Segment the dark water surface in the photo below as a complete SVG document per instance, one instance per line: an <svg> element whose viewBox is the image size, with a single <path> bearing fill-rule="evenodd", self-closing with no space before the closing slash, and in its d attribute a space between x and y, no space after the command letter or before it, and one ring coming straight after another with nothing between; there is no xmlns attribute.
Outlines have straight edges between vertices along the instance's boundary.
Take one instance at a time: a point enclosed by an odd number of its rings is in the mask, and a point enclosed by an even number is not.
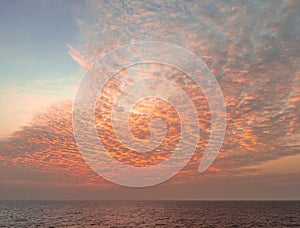
<svg viewBox="0 0 300 228"><path fill-rule="evenodd" d="M0 201L0 227L102 227L300 227L300 201Z"/></svg>

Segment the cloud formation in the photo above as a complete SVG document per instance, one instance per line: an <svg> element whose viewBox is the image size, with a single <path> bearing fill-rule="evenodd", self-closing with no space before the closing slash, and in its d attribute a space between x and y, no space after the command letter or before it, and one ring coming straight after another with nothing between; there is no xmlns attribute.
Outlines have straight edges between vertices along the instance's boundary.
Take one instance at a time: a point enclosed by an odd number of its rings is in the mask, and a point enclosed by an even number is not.
<svg viewBox="0 0 300 228"><path fill-rule="evenodd" d="M300 128L300 91L299 44L300 35L299 20L300 4L296 1L217 1L156 2L143 1L135 2L113 1L109 2L88 0L91 12L87 18L78 20L79 25L84 33L86 39L82 47L70 48L70 56L81 65L83 69L88 69L101 55L121 45L139 41L156 40L174 43L187 48L202 58L218 80L223 92L227 110L227 132L218 158L210 169L203 175L208 178L219 176L248 175L244 168L250 167L254 169L258 165L284 157L299 154ZM0 141L0 167L8 173L1 181L11 181L20 177L29 181L44 179L72 184L102 186L107 184L88 167L78 150L74 139L72 127L72 101L67 101L50 108L47 113L35 116L31 124L19 131L13 133L10 138ZM130 116L130 124L133 135L142 139L149 137L149 121L157 116L165 120L168 125L168 135L162 145L151 153L141 154L124 147L116 138L109 118L114 97L118 95L128 72L124 72L108 82L98 101L96 109L96 124L99 137L114 158L124 163L135 166L143 166L156 164L168 158L180 136L179 119L172 107L162 100L146 100L137 104ZM201 129L201 133L195 154L188 166L181 171L175 181L182 182L197 181L199 177L197 167L207 143L210 129L210 114L208 104L200 89L185 74L175 73L164 76L162 67L154 66L159 77L170 77L185 90L193 100L198 112ZM36 178L35 173L46 173L43 177ZM22 176L25 169L28 174Z"/></svg>

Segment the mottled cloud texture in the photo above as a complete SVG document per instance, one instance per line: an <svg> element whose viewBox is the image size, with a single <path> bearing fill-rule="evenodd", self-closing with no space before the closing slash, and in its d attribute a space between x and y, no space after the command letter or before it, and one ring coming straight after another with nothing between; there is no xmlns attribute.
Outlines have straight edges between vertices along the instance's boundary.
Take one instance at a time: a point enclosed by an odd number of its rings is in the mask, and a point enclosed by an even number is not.
<svg viewBox="0 0 300 228"><path fill-rule="evenodd" d="M197 168L208 141L210 129L210 114L207 102L201 91L186 75L174 71L165 76L160 65L151 66L159 77L171 77L189 93L195 104L199 117L201 132L196 152L188 166L181 171L178 176L165 185L196 182L203 179L238 176L247 176L262 164L287 156L300 155L300 71L299 67L300 13L300 1L203 1L86 1L90 9L88 15L78 19L78 24L84 34L85 40L81 47L70 47L70 56L86 70L102 55L111 50L125 44L150 40L170 42L185 47L199 56L207 65L218 81L223 92L227 110L227 129L225 139L217 159L206 173L199 175ZM0 149L1 184L5 186L12 184L53 183L52 185L84 186L116 188L95 174L84 161L75 143L72 126L72 101L66 101L48 108L48 112L34 117L30 125L12 134L9 138L1 140ZM109 81L97 103L96 112L96 122L99 138L117 160L133 166L145 166L159 163L170 155L180 136L179 118L171 106L160 100L147 100L137 105L131 115L130 124L134 135L145 140L149 135L148 122L157 115L168 123L168 135L162 145L151 153L140 154L123 147L115 137L109 118L113 97L117 95L128 72L124 71L119 76ZM286 178L294 181L300 177L299 169ZM272 175L267 180L277 182Z"/></svg>

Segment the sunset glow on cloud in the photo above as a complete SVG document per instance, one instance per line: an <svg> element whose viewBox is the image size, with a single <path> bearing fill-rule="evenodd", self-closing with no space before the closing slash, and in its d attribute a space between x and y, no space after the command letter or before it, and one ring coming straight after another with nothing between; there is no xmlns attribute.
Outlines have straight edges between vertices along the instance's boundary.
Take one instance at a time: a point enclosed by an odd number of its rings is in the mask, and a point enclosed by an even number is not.
<svg viewBox="0 0 300 228"><path fill-rule="evenodd" d="M125 86L144 78L164 78L172 81L186 92L194 103L199 119L200 134L195 152L187 166L169 181L153 188L155 193L149 196L155 198L165 193L165 189L174 187L173 192L183 198L184 192L194 198L211 197L205 187L198 193L185 189L184 185L199 187L203 182L218 189L232 187L230 194L224 193L224 198L232 197L237 192L239 184L250 181L253 185L252 190L258 185L262 192L263 198L268 196L268 186L277 186L277 181L285 181L283 198L291 193L290 198L299 198L299 194L289 189L300 187L300 170L296 167L300 160L300 114L299 19L297 22L300 4L296 1L250 1L246 2L238 1L197 1L152 3L146 2L125 3L117 1L109 2L90 0L84 6L78 3L66 10L77 24L78 31L73 33L84 37L79 41L62 39L70 67L55 78L29 79L30 83L24 83L15 75L15 79L1 86L0 101L1 142L0 147L0 188L7 189L0 194L0 198L21 197L19 189L10 194L9 189L25 186L28 191L35 186L51 186L51 189L81 189L75 197L83 193L85 186L92 195L90 198L96 198L97 192L105 192L100 198L113 197L109 190L123 192L125 198L134 198L135 190L130 191L107 181L99 176L88 166L79 150L74 137L72 118L73 100L83 72L93 71L93 65L99 57L119 46L142 41L161 41L173 43L185 47L200 57L215 76L222 90L226 107L226 135L217 158L209 169L203 173L198 173L198 167L208 143L211 129L211 115L208 102L199 86L184 73L169 66L149 63L137 65L121 71L108 81L97 100L95 111L95 125L99 138L110 155L119 162L136 167L147 167L167 160L179 143L181 132L180 117L172 105L161 99L146 99L136 103L129 116L129 122L120 121L119 125L129 125L134 137L140 140L147 140L151 136L149 123L159 117L166 123L167 129L166 137L158 147L148 152L141 153L122 144L115 134L111 119L113 106L120 111L138 94L121 93ZM169 91L165 84L144 85L140 82L138 90L147 90L151 86L167 95ZM249 190L244 198L257 197ZM116 105L115 100L122 94L122 103ZM9 73L1 72L1 78L10 77ZM63 198L67 193L58 194L52 197ZM192 137L195 132L191 128L188 133ZM277 192L269 197L281 197ZM215 194L223 194L216 190ZM125 129L121 134L126 135ZM82 7L83 12L78 13ZM30 196L24 198L35 198Z"/></svg>

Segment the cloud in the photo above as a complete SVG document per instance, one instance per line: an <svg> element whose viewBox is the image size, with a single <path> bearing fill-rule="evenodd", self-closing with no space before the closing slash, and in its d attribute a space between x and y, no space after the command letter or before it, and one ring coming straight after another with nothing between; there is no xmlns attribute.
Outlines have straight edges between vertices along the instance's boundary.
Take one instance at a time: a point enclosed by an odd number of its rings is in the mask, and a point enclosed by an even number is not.
<svg viewBox="0 0 300 228"><path fill-rule="evenodd" d="M92 172L83 160L76 146L72 131L71 112L71 102L64 102L49 109L49 113L37 115L32 121L31 125L24 127L19 131L14 132L10 138L1 140L1 162L2 174L7 172L6 178L1 180L7 179L12 181L16 178L29 181L35 181L39 182L45 178L44 181L49 180L59 182L66 181L71 184L88 184L93 179L98 179L96 174ZM38 180L35 176L39 176Z"/></svg>
<svg viewBox="0 0 300 228"><path fill-rule="evenodd" d="M85 70L89 69L91 67L91 63L88 63L86 59L79 51L79 50L76 49L70 45L68 45L69 50L69 54L74 61L76 62Z"/></svg>
<svg viewBox="0 0 300 228"><path fill-rule="evenodd" d="M251 180L252 176L244 173L253 172L254 176L261 176L260 184L267 180L273 183L283 181L292 170L282 170L279 166L293 163L290 156L299 156L300 103L300 79L298 43L299 39L298 19L299 4L294 1L232 1L227 4L224 0L213 4L209 1L181 2L177 4L168 4L163 2L159 5L148 1L135 2L135 4L119 2L89 1L92 12L89 17L79 23L86 37L86 42L78 50L70 47L70 56L86 70L100 56L116 47L137 41L158 40L179 44L187 48L202 58L218 80L223 92L227 110L227 132L219 155L213 165L206 173L199 175L197 168L209 137L210 125L210 115L207 103L200 89L183 75L173 79L189 93L196 105L201 126L201 135L196 152L191 161L171 183L194 183L205 178L209 181L217 177L238 177L236 185L243 182L239 178L248 177L243 181ZM84 161L76 145L72 129L72 101L67 101L51 107L47 112L33 117L31 124L12 134L10 138L0 141L0 162L2 169L7 169L9 181L17 181L20 176L28 181L54 180L60 182L69 181L77 185L104 186L106 182L92 171ZM96 124L99 136L114 158L129 165L142 166L154 164L167 159L179 137L178 118L170 106L162 101L145 101L136 106L136 112L131 115L131 125L134 135L146 139L149 135L148 123L155 116L161 116L169 125L169 135L160 148L153 153L141 154L124 147L115 137L109 117L113 100L119 94L121 86L127 82L121 80L126 73L120 77L109 81L97 104ZM48 105L50 103L30 93L27 106L40 107L39 103ZM291 181L299 177L298 170L290 176ZM19 92L13 92L16 100L20 99ZM44 173L42 177L35 177L35 173ZM271 173L280 172L279 179ZM15 102L20 110L23 104ZM22 170L26 170L26 175L22 176ZM12 174L15 168L20 172ZM10 92L4 97L12 97Z"/></svg>

